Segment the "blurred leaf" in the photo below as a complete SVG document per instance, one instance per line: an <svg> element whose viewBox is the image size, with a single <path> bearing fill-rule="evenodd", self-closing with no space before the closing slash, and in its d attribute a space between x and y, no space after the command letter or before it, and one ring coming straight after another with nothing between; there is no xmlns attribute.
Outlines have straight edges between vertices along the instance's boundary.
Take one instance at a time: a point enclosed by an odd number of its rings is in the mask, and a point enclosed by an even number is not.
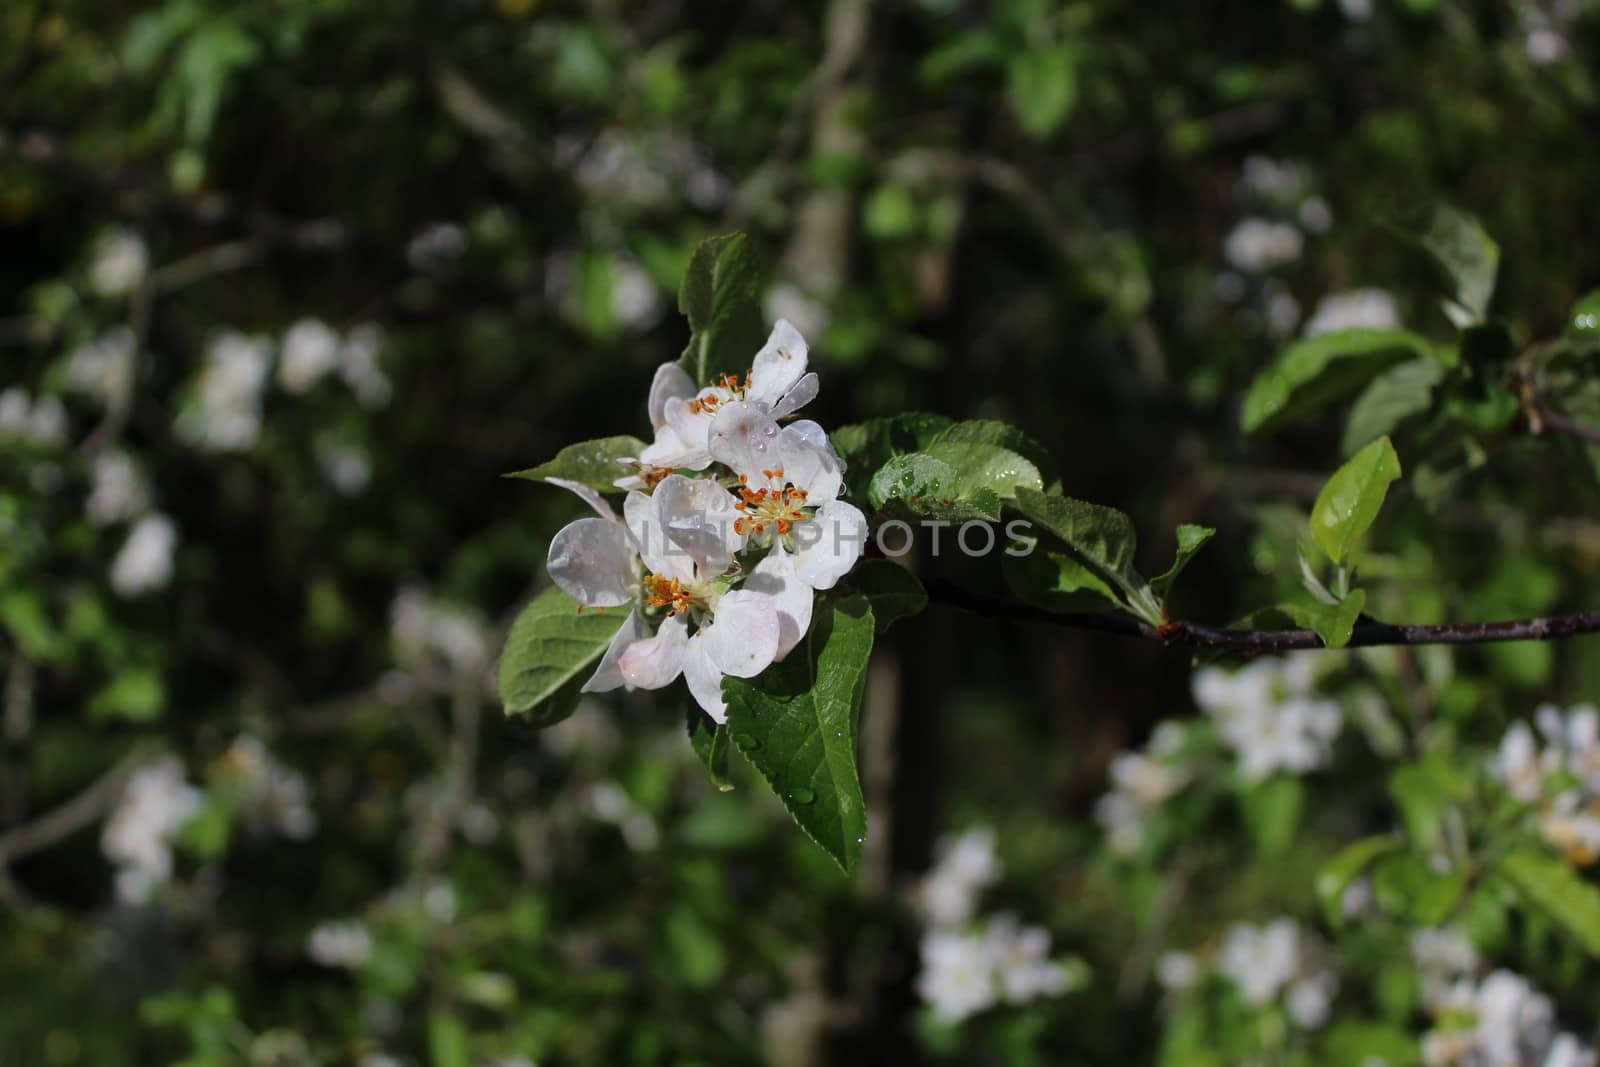
<svg viewBox="0 0 1600 1067"><path fill-rule="evenodd" d="M637 457L645 447L645 443L631 436L615 436L587 441L565 447L552 460L533 468L504 475L508 477L540 481L550 478L557 478L578 482L604 492L622 492L612 483L629 472L621 460Z"/></svg>
<svg viewBox="0 0 1600 1067"><path fill-rule="evenodd" d="M1293 843L1300 824L1305 802L1305 787L1301 778L1288 774L1278 774L1247 789L1239 795L1240 810L1257 852L1264 858L1278 857Z"/></svg>
<svg viewBox="0 0 1600 1067"><path fill-rule="evenodd" d="M1412 852L1404 852L1380 858L1373 874L1374 892L1380 906L1386 911L1403 916L1421 926L1438 925L1448 918L1466 892L1468 881L1465 872L1435 870L1422 855Z"/></svg>
<svg viewBox="0 0 1600 1067"><path fill-rule="evenodd" d="M1575 303L1569 315L1567 337L1577 351L1583 354L1592 354L1600 351L1600 289L1592 290Z"/></svg>
<svg viewBox="0 0 1600 1067"><path fill-rule="evenodd" d="M1428 254L1451 288L1451 297L1475 321L1485 320L1494 291L1499 257L1499 247L1476 218L1448 205L1437 204L1401 221L1394 228Z"/></svg>
<svg viewBox="0 0 1600 1067"><path fill-rule="evenodd" d="M1402 330L1353 329L1320 335L1289 345L1269 367L1255 378L1245 399L1241 419L1246 434L1261 433L1301 419L1342 398L1371 379L1374 374L1409 358L1437 359L1431 345L1421 336Z"/></svg>
<svg viewBox="0 0 1600 1067"><path fill-rule="evenodd" d="M1394 433L1410 418L1427 412L1433 406L1435 390L1445 377L1445 368L1433 359L1419 359L1397 365L1376 376L1357 398L1348 414L1341 446L1342 454L1349 456L1379 437Z"/></svg>
<svg viewBox="0 0 1600 1067"><path fill-rule="evenodd" d="M902 238L912 235L916 230L918 222L918 211L915 199L905 185L898 182L888 182L879 186L867 201L863 211L863 226L868 234L881 240Z"/></svg>
<svg viewBox="0 0 1600 1067"><path fill-rule="evenodd" d="M800 827L847 872L856 864L866 833L865 805L856 765L857 721L873 639L873 613L864 599L853 597L837 601L818 614L803 645L757 679L724 678L723 693L728 705L728 725L734 743L764 777Z"/></svg>
<svg viewBox="0 0 1600 1067"><path fill-rule="evenodd" d="M554 586L537 596L518 616L505 645L498 668L498 691L507 714L524 715L533 725L544 727L566 718L575 707L578 688L586 681L627 616L627 611L578 611L578 603Z"/></svg>
<svg viewBox="0 0 1600 1067"><path fill-rule="evenodd" d="M1543 912L1569 932L1590 955L1600 956L1600 890L1559 859L1542 852L1523 850L1509 853L1496 865L1495 872L1509 882L1528 903Z"/></svg>
<svg viewBox="0 0 1600 1067"><path fill-rule="evenodd" d="M926 606L928 598L921 582L904 566L887 559L867 559L859 563L845 579L844 591L862 596L871 608L877 633L885 633L894 622L919 614Z"/></svg>
<svg viewBox="0 0 1600 1067"><path fill-rule="evenodd" d="M1349 888L1378 858L1400 849L1401 844L1394 836L1380 835L1362 839L1345 846L1331 859L1324 864L1316 877L1315 890L1328 924L1334 927L1341 925L1343 920L1343 900Z"/></svg>
<svg viewBox="0 0 1600 1067"><path fill-rule="evenodd" d="M1336 1021L1329 1029L1323 1043L1323 1053L1318 1062L1328 1067L1367 1067L1378 1063L1387 1064L1391 1067L1408 1067L1419 1062L1417 1037L1404 1026L1355 1019Z"/></svg>
<svg viewBox="0 0 1600 1067"><path fill-rule="evenodd" d="M680 287L679 310L688 318L692 337L679 362L697 385L703 386L725 374L742 375L749 370L767 335L760 305L762 270L745 234L736 233L707 239L695 249Z"/></svg>
<svg viewBox="0 0 1600 1067"><path fill-rule="evenodd" d="M1311 531L1315 540L1335 563L1343 564L1356 543L1372 524L1385 499L1390 484L1402 475L1399 460L1388 438L1383 437L1365 447L1335 472L1320 492L1311 513Z"/></svg>
<svg viewBox="0 0 1600 1067"><path fill-rule="evenodd" d="M428 1044L431 1067L471 1067L470 1037L465 1025L458 1016L444 1010L436 1010L428 1016Z"/></svg>
<svg viewBox="0 0 1600 1067"><path fill-rule="evenodd" d="M1077 59L1075 50L1068 46L1055 45L1018 52L1007 63L1007 87L1010 100L1024 130L1035 139L1046 139L1056 132L1072 111L1077 99Z"/></svg>
<svg viewBox="0 0 1600 1067"><path fill-rule="evenodd" d="M1215 534L1215 529L1191 524L1183 524L1176 529L1177 552L1173 563L1165 573L1151 580L1150 586L1156 596L1164 600L1168 595L1172 586L1193 558Z"/></svg>
<svg viewBox="0 0 1600 1067"><path fill-rule="evenodd" d="M132 722L150 722L159 718L165 705L166 693L164 682L159 672L147 667L122 672L92 697L88 707L89 715L94 719L117 718Z"/></svg>
<svg viewBox="0 0 1600 1067"><path fill-rule="evenodd" d="M1119 598L1131 612L1153 625L1164 622L1158 601L1149 586L1132 565L1138 539L1131 520L1120 511L1063 496L1049 495L1032 489L1018 488L1017 507L1023 514L1063 540L1101 580L1120 591Z"/></svg>

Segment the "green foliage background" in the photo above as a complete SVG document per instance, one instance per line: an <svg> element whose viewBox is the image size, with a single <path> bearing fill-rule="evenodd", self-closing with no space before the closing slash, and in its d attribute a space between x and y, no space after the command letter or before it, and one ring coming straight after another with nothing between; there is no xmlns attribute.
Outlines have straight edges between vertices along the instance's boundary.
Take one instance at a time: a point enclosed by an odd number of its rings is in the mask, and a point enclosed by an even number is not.
<svg viewBox="0 0 1600 1067"><path fill-rule="evenodd" d="M461 1067L519 1053L545 1063L1156 1062L1160 992L1128 962L1152 942L1195 943L1239 915L1316 913L1312 877L1342 843L1389 828L1374 754L1335 769L1339 811L1313 808L1270 856L1231 812L1194 831L1175 912L1163 864L1112 864L1089 817L1111 755L1189 707L1187 658L1155 646L929 611L878 639L862 731L870 842L852 880L802 837L738 755L720 792L684 742L685 711L668 698L583 707L559 742L503 717L484 685L398 661L388 621L396 592L412 584L497 627L544 586L543 547L576 508L558 493L500 479L583 439L644 432L648 379L690 336L673 303L690 252L706 236L738 230L827 323L808 334L825 389L811 412L829 428L914 409L1013 422L1046 448L1069 495L1122 508L1144 533L1140 569L1164 571L1181 522L1217 528L1172 601L1184 616L1223 623L1300 587L1294 548L1325 477L1362 444L1334 410L1246 439L1246 390L1289 339L1271 328L1271 300L1375 285L1394 293L1409 329L1441 345L1457 344L1428 261L1385 227L1442 198L1479 217L1502 255L1493 307L1516 347L1565 333L1573 304L1600 279L1590 227L1600 175L1593 4L1566 17L1567 55L1535 63L1528 36L1555 14L1531 3L1378 2L1368 18L1316 0L1242 4L932 0L808 3L298 0L137 3L19 0L0 9L0 383L68 399L69 447L0 443L0 646L12 711L0 745L0 843L131 756L170 748L203 778L239 732L255 733L315 783L320 832L305 843L254 838L221 802L184 836L179 899L151 911L116 907L96 821L5 865L0 899L0 1063L353 1064L380 1045L417 1063ZM1395 437L1406 473L1372 532L1367 611L1415 622L1514 616L1597 604L1596 463L1581 444L1532 434L1488 373L1478 431ZM911 992L917 934L898 893L927 866L937 835L978 821L998 827L1009 874L999 900L1044 923L1101 976L1089 990L956 1037L920 1019ZM301 317L382 324L392 401L369 411L341 391L269 392L261 441L244 454L207 455L174 431L209 338L224 327L276 336ZM1407 660L1454 745L1490 745L1538 700L1600 693L1592 646L1511 645ZM89 442L103 437L139 456L181 536L171 587L138 600L115 596L104 578L120 535L84 521ZM1311 194L1327 203L1333 226L1235 301L1218 298L1226 235L1247 215L1285 219ZM118 323L135 330L142 355L126 410L108 419L66 390L64 357ZM96 240L113 225L143 234L154 272L131 298L104 298L85 284ZM303 944L320 920L366 914L376 952L355 976L309 965ZM1594 962L1538 926L1522 932L1548 988L1592 1014ZM586 806L596 783L615 783L659 828L659 848L638 850ZM329 488L317 457L327 439L367 455L371 482L354 496ZM1304 192L1281 203L1239 181L1251 157L1298 161ZM971 587L1002 586L998 563L948 556L916 567ZM478 805L496 816L491 835L429 829L427 813ZM1561 385L1571 411L1600 413L1582 369ZM426 892L447 882L458 900L451 918L428 917Z"/></svg>

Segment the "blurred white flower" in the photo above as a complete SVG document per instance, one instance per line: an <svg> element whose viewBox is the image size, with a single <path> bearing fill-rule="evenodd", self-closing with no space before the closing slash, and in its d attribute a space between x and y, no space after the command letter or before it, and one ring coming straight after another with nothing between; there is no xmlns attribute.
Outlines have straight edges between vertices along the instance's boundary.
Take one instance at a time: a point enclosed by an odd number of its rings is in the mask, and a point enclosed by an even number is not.
<svg viewBox="0 0 1600 1067"><path fill-rule="evenodd" d="M1216 963L1217 972L1235 985L1243 1002L1258 1009L1282 999L1291 1021L1301 1028L1312 1029L1322 1026L1330 1016L1332 1000L1337 988L1337 977L1321 963L1322 949L1319 941L1288 918L1279 918L1259 925L1236 921L1228 927Z"/></svg>
<svg viewBox="0 0 1600 1067"><path fill-rule="evenodd" d="M159 512L142 516L133 527L119 552L113 560L110 573L111 587L121 596L131 598L165 587L173 575L173 557L178 538L176 526L170 518Z"/></svg>
<svg viewBox="0 0 1600 1067"><path fill-rule="evenodd" d="M339 374L361 405L370 410L381 408L389 403L393 390L390 380L381 367L380 359L383 340L383 329L375 323L361 323L347 331L339 353Z"/></svg>
<svg viewBox="0 0 1600 1067"><path fill-rule="evenodd" d="M1195 673L1192 686L1196 703L1215 720L1222 739L1239 756L1239 773L1246 783L1254 783L1280 771L1300 775L1325 765L1331 759L1332 746L1342 728L1342 713L1337 702L1315 696L1316 653L1301 653L1275 659L1260 659L1233 673L1211 666Z"/></svg>
<svg viewBox="0 0 1600 1067"><path fill-rule="evenodd" d="M1152 755L1131 751L1119 753L1111 762L1110 773L1113 789L1097 802L1096 817L1108 834L1108 842L1113 852L1125 856L1136 852L1144 839L1146 825L1151 815L1189 782L1189 771L1167 761L1181 742L1181 727L1178 732L1158 730L1151 740ZM1160 753L1164 744L1170 751ZM1176 736L1180 739L1175 744L1170 740Z"/></svg>
<svg viewBox="0 0 1600 1067"><path fill-rule="evenodd" d="M659 832L653 817L636 805L624 789L617 782L603 781L592 785L588 797L588 808L591 815L598 820L614 825L621 831L624 841L633 852L653 852L660 844Z"/></svg>
<svg viewBox="0 0 1600 1067"><path fill-rule="evenodd" d="M1282 161L1259 155L1253 155L1246 158L1241 169L1241 184L1246 191L1267 200L1285 202L1298 199L1306 185L1306 177L1303 167L1291 161Z"/></svg>
<svg viewBox="0 0 1600 1067"><path fill-rule="evenodd" d="M1538 65L1547 65L1555 63L1566 57L1570 51L1570 43L1564 35L1550 28L1539 28L1528 33L1525 39L1525 50L1529 60Z"/></svg>
<svg viewBox="0 0 1600 1067"><path fill-rule="evenodd" d="M1307 321L1302 331L1303 336L1310 337L1350 329L1396 329L1402 324L1395 300L1388 292L1374 287L1327 294L1320 299L1312 316Z"/></svg>
<svg viewBox="0 0 1600 1067"><path fill-rule="evenodd" d="M358 448L339 444L326 440L320 440L314 450L318 466L327 482L342 495L351 496L361 493L369 484L371 479L371 463L366 453Z"/></svg>
<svg viewBox="0 0 1600 1067"><path fill-rule="evenodd" d="M257 833L274 833L292 840L305 840L316 834L317 818L311 802L312 788L304 775L278 760L259 738L244 734L234 741L224 755L225 763L238 779L240 808L248 825Z"/></svg>
<svg viewBox="0 0 1600 1067"><path fill-rule="evenodd" d="M1297 217L1302 227L1308 232L1319 234L1327 232L1333 224L1333 212L1326 200L1319 196L1311 196L1302 201L1297 211Z"/></svg>
<svg viewBox="0 0 1600 1067"><path fill-rule="evenodd" d="M796 285L786 282L775 285L768 289L763 302L766 321L788 320L803 336L814 337L823 333L831 319L825 303L808 295Z"/></svg>
<svg viewBox="0 0 1600 1067"><path fill-rule="evenodd" d="M149 486L141 470L129 454L121 449L99 453L91 464L91 487L86 503L86 513L92 523L103 526L133 520L147 511L150 505Z"/></svg>
<svg viewBox="0 0 1600 1067"><path fill-rule="evenodd" d="M1431 1011L1448 996L1450 991L1460 979L1470 976L1477 968L1479 960L1475 947L1458 930L1446 927L1417 929L1410 934L1410 951L1421 979L1423 1004Z"/></svg>
<svg viewBox="0 0 1600 1067"><path fill-rule="evenodd" d="M943 839L936 848L936 863L915 889L915 900L926 921L935 927L957 926L968 922L976 912L977 898L982 889L998 880L1002 870L995 849L995 835L989 828L975 828L956 837Z"/></svg>
<svg viewBox="0 0 1600 1067"><path fill-rule="evenodd" d="M429 920L437 924L446 925L454 921L458 912L458 900L454 887L447 882L437 880L424 890L421 900L422 910Z"/></svg>
<svg viewBox="0 0 1600 1067"><path fill-rule="evenodd" d="M169 754L138 769L129 778L103 830L101 844L104 855L118 868L116 879L117 897L127 903L143 903L155 888L171 879L174 865L171 845L182 827L198 814L204 803L204 794L186 781L182 762Z"/></svg>
<svg viewBox="0 0 1600 1067"><path fill-rule="evenodd" d="M1237 269L1252 273L1259 273L1293 262L1302 255L1304 240L1302 234L1292 225L1260 218L1248 218L1239 222L1224 240L1224 257Z"/></svg>
<svg viewBox="0 0 1600 1067"><path fill-rule="evenodd" d="M921 945L921 969L916 984L918 994L940 1018L950 1022L958 1022L995 1004L998 998L988 945L982 935L933 930L924 935Z"/></svg>
<svg viewBox="0 0 1600 1067"><path fill-rule="evenodd" d="M611 263L612 277L611 308L613 317L626 330L637 332L648 328L660 319L664 307L659 290L650 275L635 261L626 257L615 257Z"/></svg>
<svg viewBox="0 0 1600 1067"><path fill-rule="evenodd" d="M336 333L320 319L304 318L293 323L285 334L281 343L277 376L279 384L288 392L298 394L305 393L338 367L340 360L340 342Z"/></svg>
<svg viewBox="0 0 1600 1067"><path fill-rule="evenodd" d="M408 586L400 591L391 608L391 636L401 662L418 664L431 656L439 658L453 671L468 673L482 670L488 664L491 653L489 628L478 616L434 599L418 587Z"/></svg>
<svg viewBox="0 0 1600 1067"><path fill-rule="evenodd" d="M1339 0L1339 6L1343 14L1348 18L1355 21L1364 21L1370 18L1373 12L1373 0Z"/></svg>
<svg viewBox="0 0 1600 1067"><path fill-rule="evenodd" d="M1543 705L1535 711L1538 735L1525 722L1516 722L1507 730L1488 766L1491 775L1501 781L1515 799L1537 809L1540 830L1549 843L1563 852L1568 862L1585 867L1600 858L1600 711L1590 705L1578 705L1565 712L1553 705Z"/></svg>
<svg viewBox="0 0 1600 1067"><path fill-rule="evenodd" d="M407 246L406 255L409 266L420 272L430 272L438 270L467 251L469 241L467 231L457 223L442 221L428 224L414 234Z"/></svg>
<svg viewBox="0 0 1600 1067"><path fill-rule="evenodd" d="M1163 988L1171 992L1180 992L1193 986L1202 973L1199 961L1190 953L1179 951L1167 951L1157 961L1155 971L1157 980Z"/></svg>
<svg viewBox="0 0 1600 1067"><path fill-rule="evenodd" d="M1072 973L1067 966L1049 958L1051 939L1049 932L1041 926L1022 926L1013 915L999 914L992 918L984 934L985 944L997 976L1003 999L1009 1004L1023 1004L1039 998L1057 996L1069 991L1074 983Z"/></svg>
<svg viewBox="0 0 1600 1067"><path fill-rule="evenodd" d="M358 969L371 958L373 945L371 935L365 923L358 919L319 923L311 932L307 946L308 955L317 964L324 967L349 970Z"/></svg>
<svg viewBox="0 0 1600 1067"><path fill-rule="evenodd" d="M1436 1025L1422 1040L1423 1061L1432 1067L1595 1067L1595 1052L1572 1035L1556 1030L1553 1005L1548 997L1534 990L1526 978L1500 968L1476 982L1467 977L1459 980L1428 1006Z"/></svg>
<svg viewBox="0 0 1600 1067"><path fill-rule="evenodd" d="M67 437L67 419L65 409L55 396L46 396L35 399L21 386L13 386L0 392L0 439L13 439L40 447L53 447L65 444Z"/></svg>
<svg viewBox="0 0 1600 1067"><path fill-rule="evenodd" d="M1270 283L1266 295L1266 316L1268 331L1275 338L1285 338L1292 335L1300 320L1301 310L1299 302L1287 288L1279 284Z"/></svg>
<svg viewBox="0 0 1600 1067"><path fill-rule="evenodd" d="M146 243L136 231L126 228L116 228L102 235L95 247L89 273L90 288L102 295L114 297L128 294L137 288L148 274L149 254Z"/></svg>
<svg viewBox="0 0 1600 1067"><path fill-rule="evenodd" d="M136 337L126 326L117 326L107 331L92 341L75 349L67 358L66 373L69 388L94 399L104 406L117 402L132 390Z"/></svg>
<svg viewBox="0 0 1600 1067"><path fill-rule="evenodd" d="M272 359L271 346L265 339L227 330L216 336L208 346L205 365L200 374L191 403L178 415L177 428L180 435L196 446L214 452L231 452L247 450L257 442L262 422L262 394Z"/></svg>

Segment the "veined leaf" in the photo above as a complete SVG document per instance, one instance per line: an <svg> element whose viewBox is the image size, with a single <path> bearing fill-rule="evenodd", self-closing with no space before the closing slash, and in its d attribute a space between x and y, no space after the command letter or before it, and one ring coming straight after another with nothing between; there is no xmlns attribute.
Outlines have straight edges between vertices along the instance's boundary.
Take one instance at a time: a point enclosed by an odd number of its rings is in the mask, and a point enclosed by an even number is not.
<svg viewBox="0 0 1600 1067"><path fill-rule="evenodd" d="M952 420L945 416L927 412L908 412L902 414L839 427L831 435L832 444L846 464L846 476L851 494L859 498L867 495L870 482L878 470L894 456L919 451L931 443L940 431L952 425Z"/></svg>
<svg viewBox="0 0 1600 1067"><path fill-rule="evenodd" d="M1573 935L1589 954L1600 956L1600 889L1585 880L1559 859L1536 851L1520 849L1505 856L1494 870L1515 888L1522 897Z"/></svg>
<svg viewBox="0 0 1600 1067"><path fill-rule="evenodd" d="M1122 610L1123 606L1116 591L1086 566L1068 554L1036 549L1026 556L1003 556L1002 570L1008 586L1022 602L1056 613L1067 614Z"/></svg>
<svg viewBox="0 0 1600 1067"><path fill-rule="evenodd" d="M1148 584L1133 566L1137 537L1131 520L1120 511L1067 497L1020 487L1017 491L1017 508L1028 518L1038 523L1065 542L1104 583L1118 590L1119 598L1128 610L1153 625L1159 625L1163 620L1159 602Z"/></svg>
<svg viewBox="0 0 1600 1067"><path fill-rule="evenodd" d="M629 472L621 460L637 457L646 445L632 436L615 436L578 443L564 448L551 460L534 468L511 473L505 476L540 481L554 477L578 482L602 491L620 492L613 482Z"/></svg>
<svg viewBox="0 0 1600 1067"><path fill-rule="evenodd" d="M1191 524L1179 525L1176 532L1177 548L1175 560L1167 572L1151 580L1150 585L1156 596L1165 599L1174 583L1193 558L1215 534L1215 529Z"/></svg>
<svg viewBox="0 0 1600 1067"><path fill-rule="evenodd" d="M1468 321L1482 321L1486 316L1495 287L1499 255L1498 246L1476 218L1449 205L1437 204L1399 223L1395 228L1424 251L1431 258L1451 289L1451 297L1468 315Z"/></svg>
<svg viewBox="0 0 1600 1067"><path fill-rule="evenodd" d="M863 596L872 609L876 632L883 633L895 622L918 614L927 606L928 596L921 583L906 567L887 559L867 559L858 563L845 580L845 591Z"/></svg>
<svg viewBox="0 0 1600 1067"><path fill-rule="evenodd" d="M861 596L836 601L816 617L806 641L785 660L754 680L725 677L723 684L731 739L768 782L800 827L848 873L860 854L866 831L865 805L856 764L857 722L874 632L873 611Z"/></svg>
<svg viewBox="0 0 1600 1067"><path fill-rule="evenodd" d="M1328 648L1342 648L1348 645L1353 634L1353 629L1365 605L1366 592L1358 589L1350 591L1342 600L1329 605L1314 599L1289 602L1283 606L1298 625L1314 630Z"/></svg>
<svg viewBox="0 0 1600 1067"><path fill-rule="evenodd" d="M538 726L547 726L566 718L576 705L578 693L626 618L627 611L578 611L578 603L554 586L537 596L515 620L498 667L498 692L507 714L522 715Z"/></svg>
<svg viewBox="0 0 1600 1067"><path fill-rule="evenodd" d="M1426 412L1432 407L1436 390L1445 377L1445 368L1434 359L1418 359L1397 365L1375 377L1356 399L1348 414L1341 446L1344 455L1351 455L1374 440L1394 432L1409 419Z"/></svg>
<svg viewBox="0 0 1600 1067"><path fill-rule="evenodd" d="M1312 510L1311 527L1313 537L1335 563L1343 564L1356 543L1371 525L1383 503L1390 484L1402 475L1400 463L1388 437L1383 437L1365 447L1336 471L1320 492Z"/></svg>
<svg viewBox="0 0 1600 1067"><path fill-rule="evenodd" d="M996 522L1000 516L1000 501L1011 499L1020 488L1042 489L1041 477L1032 463L1008 449L984 442L934 441L925 450L893 457L878 470L868 486L868 498L874 507L882 507L891 500L898 500L915 514L953 520L980 518Z"/></svg>
<svg viewBox="0 0 1600 1067"><path fill-rule="evenodd" d="M1023 457L1031 463L1046 483L1056 479L1054 460L1045 448L1015 426L1000 420L988 419L971 419L950 424L934 433L920 448L925 451L928 446L944 443L983 443L997 445Z"/></svg>
<svg viewBox="0 0 1600 1067"><path fill-rule="evenodd" d="M690 341L679 362L696 384L702 386L724 374L745 374L765 340L766 330L760 304L762 273L745 234L736 233L707 239L695 249L680 287L679 310L687 317L692 331Z"/></svg>
<svg viewBox="0 0 1600 1067"><path fill-rule="evenodd" d="M1375 374L1406 359L1437 358L1429 342L1409 331L1353 329L1313 337L1292 344L1253 381L1243 406L1242 427L1246 433L1260 433L1303 418L1359 388Z"/></svg>

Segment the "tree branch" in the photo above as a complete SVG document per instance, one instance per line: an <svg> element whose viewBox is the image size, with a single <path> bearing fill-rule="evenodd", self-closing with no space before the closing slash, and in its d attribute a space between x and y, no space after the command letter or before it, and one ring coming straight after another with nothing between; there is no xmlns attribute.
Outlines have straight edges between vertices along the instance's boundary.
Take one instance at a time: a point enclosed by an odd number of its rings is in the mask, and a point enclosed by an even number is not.
<svg viewBox="0 0 1600 1067"><path fill-rule="evenodd" d="M1325 647L1320 637L1310 629L1243 630L1179 621L1156 627L1128 615L1113 613L1058 614L998 596L975 592L939 579L927 585L930 601L987 617L1013 619L1158 641L1167 646L1235 652L1246 656ZM1559 639L1600 632L1600 611L1515 620L1421 625L1384 623L1364 616L1356 624L1348 647L1458 645Z"/></svg>

